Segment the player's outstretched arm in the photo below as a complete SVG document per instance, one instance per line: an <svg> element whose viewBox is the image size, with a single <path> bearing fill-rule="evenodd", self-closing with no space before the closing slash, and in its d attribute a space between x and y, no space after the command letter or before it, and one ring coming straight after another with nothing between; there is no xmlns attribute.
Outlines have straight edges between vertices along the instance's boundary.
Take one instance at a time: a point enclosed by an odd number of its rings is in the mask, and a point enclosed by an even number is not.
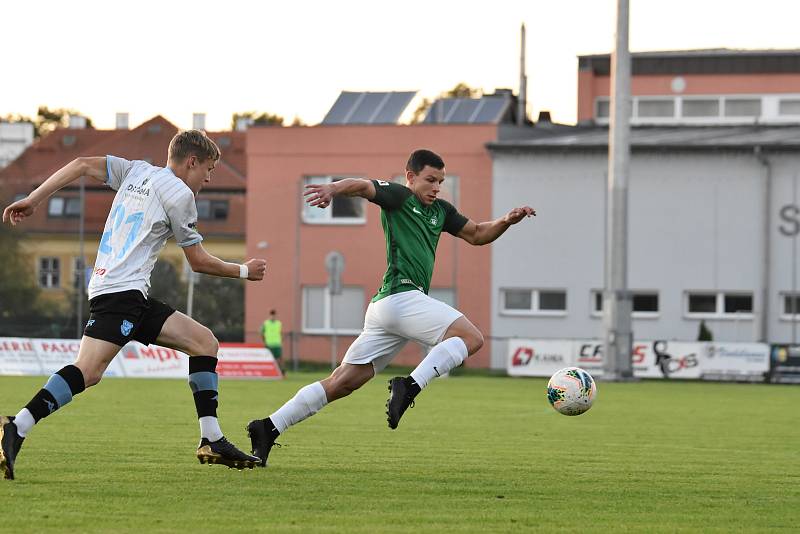
<svg viewBox="0 0 800 534"><path fill-rule="evenodd" d="M82 176L88 176L102 182L107 181L106 157L79 157L57 171L26 197L9 205L4 209L2 218L3 222L10 222L13 226L26 217L31 216L39 205L46 200L54 193Z"/></svg>
<svg viewBox="0 0 800 534"><path fill-rule="evenodd" d="M511 209L505 216L492 221L477 223L469 219L457 236L473 245L484 245L492 242L502 235L510 226L515 224L527 217L536 216L535 210L528 206Z"/></svg>
<svg viewBox="0 0 800 534"><path fill-rule="evenodd" d="M305 186L304 196L306 201L309 205L324 208L330 205L334 196L340 195L347 196L359 196L368 200L373 200L376 194L375 187L371 180L356 178L349 178L329 183L319 184L309 184Z"/></svg>
<svg viewBox="0 0 800 534"><path fill-rule="evenodd" d="M233 278L245 278L252 281L258 281L263 279L266 271L266 261L262 259L251 259L242 264L226 262L207 252L201 244L196 244L183 248L184 254L192 269L195 272L217 276Z"/></svg>

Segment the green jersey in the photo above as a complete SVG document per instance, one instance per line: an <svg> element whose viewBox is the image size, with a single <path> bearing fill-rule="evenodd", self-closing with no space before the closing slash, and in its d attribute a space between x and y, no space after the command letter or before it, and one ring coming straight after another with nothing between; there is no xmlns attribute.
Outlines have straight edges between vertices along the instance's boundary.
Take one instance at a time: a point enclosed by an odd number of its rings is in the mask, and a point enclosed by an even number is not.
<svg viewBox="0 0 800 534"><path fill-rule="evenodd" d="M370 201L382 207L381 220L386 243L387 267L380 289L371 302L375 302L389 295L411 290L419 290L427 294L429 290L434 265L436 248L442 230L456 236L468 221L466 217L459 213L453 205L438 198L429 206L423 205L410 189L400 184L378 180L373 180L376 192L375 198Z"/></svg>

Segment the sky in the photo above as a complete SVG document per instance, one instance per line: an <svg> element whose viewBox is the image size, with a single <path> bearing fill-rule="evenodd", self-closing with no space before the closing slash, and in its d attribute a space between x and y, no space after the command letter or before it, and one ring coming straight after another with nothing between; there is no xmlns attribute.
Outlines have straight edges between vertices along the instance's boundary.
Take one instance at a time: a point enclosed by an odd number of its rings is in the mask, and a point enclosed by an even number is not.
<svg viewBox="0 0 800 534"><path fill-rule="evenodd" d="M555 121L570 124L576 121L577 55L609 53L614 45L616 0L494 0L490 2L418 0L261 1L141 0L134 3L32 0L1 3L0 117L13 112L34 117L38 106L75 109L91 118L97 128L114 128L116 112L128 112L132 128L159 113L181 128L190 128L194 112L205 112L207 130L229 129L233 113L251 111L276 113L291 122L296 116L309 125L320 122L341 91L419 91L418 96L431 98L461 82L491 93L495 88L519 88L519 25L527 24L528 111L534 118L540 110L549 110ZM761 0L757 3L710 0L630 0L630 51L711 48L778 49L800 48L797 26L800 4L797 0Z"/></svg>

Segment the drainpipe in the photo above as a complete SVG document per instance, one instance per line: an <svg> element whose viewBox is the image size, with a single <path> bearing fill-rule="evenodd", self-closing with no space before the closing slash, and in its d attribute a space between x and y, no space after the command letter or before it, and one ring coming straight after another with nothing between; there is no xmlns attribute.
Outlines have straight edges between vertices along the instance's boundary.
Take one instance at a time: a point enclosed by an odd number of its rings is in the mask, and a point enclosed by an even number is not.
<svg viewBox="0 0 800 534"><path fill-rule="evenodd" d="M763 229L762 266L762 307L760 318L758 341L766 343L768 340L768 333L770 302L769 298L771 290L770 264L771 244L770 226L772 203L772 177L773 171L771 163L762 150L761 146L754 146L754 154L757 160L765 169L764 204Z"/></svg>

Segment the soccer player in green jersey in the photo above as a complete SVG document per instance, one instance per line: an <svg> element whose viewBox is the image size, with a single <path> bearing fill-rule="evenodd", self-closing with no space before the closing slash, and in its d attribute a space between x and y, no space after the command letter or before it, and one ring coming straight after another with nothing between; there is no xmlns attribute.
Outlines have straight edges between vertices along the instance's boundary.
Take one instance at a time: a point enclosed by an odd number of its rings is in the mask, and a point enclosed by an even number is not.
<svg viewBox="0 0 800 534"><path fill-rule="evenodd" d="M305 193L306 203L326 209L336 195L362 197L382 207L381 218L386 242L387 266L381 287L368 306L363 331L349 348L340 366L327 378L301 388L294 397L266 419L252 420L247 427L254 455L260 458L262 466L266 466L268 455L277 437L289 427L313 415L330 402L346 396L362 386L384 368L410 339L434 348L408 377L394 377L389 382L390 395L387 405L388 424L393 430L418 393L435 378L448 372L483 347L483 335L463 314L446 304L428 296L439 237L443 230L476 246L493 242L512 225L536 213L528 206L515 208L496 220L476 223L461 214L449 203L437 197L445 178L445 166L441 156L423 148L412 153L406 165L406 185L377 180L351 178L325 184L307 185Z"/></svg>

